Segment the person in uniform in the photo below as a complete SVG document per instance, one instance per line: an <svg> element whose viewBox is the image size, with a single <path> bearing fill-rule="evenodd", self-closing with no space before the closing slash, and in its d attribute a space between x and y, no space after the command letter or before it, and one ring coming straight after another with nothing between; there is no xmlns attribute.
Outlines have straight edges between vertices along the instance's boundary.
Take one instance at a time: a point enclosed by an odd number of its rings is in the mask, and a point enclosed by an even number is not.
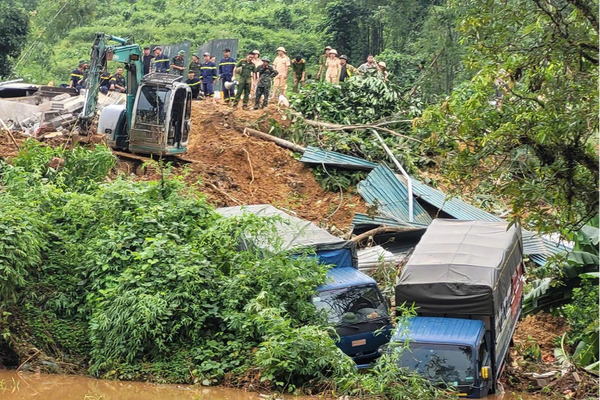
<svg viewBox="0 0 600 400"><path fill-rule="evenodd" d="M111 91L120 92L126 92L127 85L126 82L125 78L123 74L123 67L118 67L116 73L112 77L110 81L110 89Z"/></svg>
<svg viewBox="0 0 600 400"><path fill-rule="evenodd" d="M167 73L170 71L169 58L166 54L163 54L162 49L161 47L155 47L154 51L155 53L154 63L155 67L155 72L162 73Z"/></svg>
<svg viewBox="0 0 600 400"><path fill-rule="evenodd" d="M170 65L172 74L182 76L185 70L185 66L184 59L185 51L181 49L178 53L178 55L173 58Z"/></svg>
<svg viewBox="0 0 600 400"><path fill-rule="evenodd" d="M347 56L342 54L339 58L341 67L339 82L343 82L349 79L349 78L358 74L358 70L353 66L347 63Z"/></svg>
<svg viewBox="0 0 600 400"><path fill-rule="evenodd" d="M100 86L100 90L103 94L107 94L109 92L110 88L110 82L112 78L112 76L108 71L104 71L101 75L99 84Z"/></svg>
<svg viewBox="0 0 600 400"><path fill-rule="evenodd" d="M236 66L236 71L238 75L238 91L235 98L234 103L234 109L236 109L243 92L244 95L243 102L243 108L247 110L252 83L252 78L256 71L255 64L254 66L253 59L254 55L253 52L249 52L245 60L239 61Z"/></svg>
<svg viewBox="0 0 600 400"><path fill-rule="evenodd" d="M198 78L201 76L201 64L199 55L195 52L192 56L192 60L189 64L188 69L188 71L194 71L195 73L195 77Z"/></svg>
<svg viewBox="0 0 600 400"><path fill-rule="evenodd" d="M70 82L68 88L74 88L78 91L83 88L83 83L85 71L87 68L88 63L84 60L80 60L77 68L72 71L70 77Z"/></svg>
<svg viewBox="0 0 600 400"><path fill-rule="evenodd" d="M329 53L329 57L326 62L326 80L327 82L336 84L339 83L340 70L341 70L340 60L337 57L337 52L335 49L331 49Z"/></svg>
<svg viewBox="0 0 600 400"><path fill-rule="evenodd" d="M197 99L199 95L201 86L201 80L195 75L195 71L190 69L188 72L188 79L184 82L190 87L192 94L192 99Z"/></svg>
<svg viewBox="0 0 600 400"><path fill-rule="evenodd" d="M269 93L271 86L271 79L276 77L279 73L270 65L270 61L267 57L263 57L262 60L263 64L261 66L257 71L258 76L259 76L256 90L255 103L254 109L258 109L259 107L261 96L264 96L262 108L267 107L269 98Z"/></svg>
<svg viewBox="0 0 600 400"><path fill-rule="evenodd" d="M146 46L143 50L143 55L142 59L143 63L143 74L145 75L149 73L151 73L150 72L154 57L151 53L150 51L150 47Z"/></svg>
<svg viewBox="0 0 600 400"><path fill-rule="evenodd" d="M273 67L278 73L275 79L274 86L273 94L272 99L280 95L285 96L287 87L287 78L289 69L291 65L290 58L286 55L286 51L284 47L279 47L277 50L278 55L275 59L273 63Z"/></svg>
<svg viewBox="0 0 600 400"><path fill-rule="evenodd" d="M321 81L325 79L325 75L324 71L326 62L328 58L329 51L332 49L330 46L326 46L324 50L324 52L319 58L319 69L316 78L317 81Z"/></svg>
<svg viewBox="0 0 600 400"><path fill-rule="evenodd" d="M202 88L203 93L206 98L214 98L214 90L213 86L215 81L217 77L217 69L215 63L211 61L210 53L203 53L204 61L201 66Z"/></svg>
<svg viewBox="0 0 600 400"><path fill-rule="evenodd" d="M225 83L233 81L234 72L236 64L236 60L231 57L231 50L227 48L223 50L224 56L221 60L218 67L219 71L219 76L223 85L222 90L224 100L228 102L233 100L234 96L234 88L232 87L229 89L225 88Z"/></svg>
<svg viewBox="0 0 600 400"><path fill-rule="evenodd" d="M260 54L259 50L253 50L253 57L252 62L253 62L255 66L255 70L258 70L259 67L262 66L262 62L260 58ZM252 78L252 82L251 97L255 96L256 87L258 83L258 74L254 73Z"/></svg>
<svg viewBox="0 0 600 400"><path fill-rule="evenodd" d="M297 93L299 88L305 80L306 62L299 54L292 60L293 82L293 92Z"/></svg>

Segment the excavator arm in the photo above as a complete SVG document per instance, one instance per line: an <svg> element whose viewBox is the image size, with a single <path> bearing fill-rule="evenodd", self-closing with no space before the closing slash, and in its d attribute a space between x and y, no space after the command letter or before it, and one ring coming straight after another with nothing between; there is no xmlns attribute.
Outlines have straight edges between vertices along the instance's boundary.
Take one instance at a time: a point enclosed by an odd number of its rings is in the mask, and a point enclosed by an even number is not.
<svg viewBox="0 0 600 400"><path fill-rule="evenodd" d="M90 124L92 119L95 115L97 106L101 75L106 69L108 61L116 61L124 64L124 67L127 72L126 108L127 114L127 128L131 128L131 117L138 87L143 75L142 51L139 45L130 43L128 39L126 39L101 33L97 33L92 47L89 72L86 84L86 91L83 109L79 117L80 125L84 131ZM107 41L114 41L120 45L114 46L108 45Z"/></svg>

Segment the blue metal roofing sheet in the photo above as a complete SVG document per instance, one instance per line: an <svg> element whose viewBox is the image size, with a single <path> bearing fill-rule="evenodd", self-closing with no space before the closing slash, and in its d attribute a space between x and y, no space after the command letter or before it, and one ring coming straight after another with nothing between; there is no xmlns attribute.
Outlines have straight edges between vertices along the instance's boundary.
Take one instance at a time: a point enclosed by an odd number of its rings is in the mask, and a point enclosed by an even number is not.
<svg viewBox="0 0 600 400"><path fill-rule="evenodd" d="M409 221L408 202L408 193L406 187L394 173L394 172L384 165L381 165L371 171L365 180L361 181L357 186L357 190L366 202L371 205L377 207L377 211L385 217L394 219L400 221ZM421 224L429 224L432 220L426 211L415 200L413 207L414 221Z"/></svg>
<svg viewBox="0 0 600 400"><path fill-rule="evenodd" d="M376 225L380 226L383 225L395 227L426 227L427 225L423 224L411 223L404 221L400 221L376 215L372 216L365 214L359 213L355 213L352 223L353 226L356 227L368 225Z"/></svg>
<svg viewBox="0 0 600 400"><path fill-rule="evenodd" d="M326 150L312 146L308 146L305 151L300 161L307 164L314 165L323 165L348 169L365 170L369 171L377 167L378 164L356 157L350 156L336 152Z"/></svg>
<svg viewBox="0 0 600 400"><path fill-rule="evenodd" d="M402 323L398 325L392 337L392 341L399 342L407 339L412 342L470 345L475 345L485 330L484 322L477 320L450 318L432 317L413 317L408 320L406 328Z"/></svg>
<svg viewBox="0 0 600 400"><path fill-rule="evenodd" d="M342 267L340 268L333 268L328 270L326 282L317 288L318 291L322 291L345 288L345 287L361 285L374 285L376 284L375 280L356 269L351 267Z"/></svg>

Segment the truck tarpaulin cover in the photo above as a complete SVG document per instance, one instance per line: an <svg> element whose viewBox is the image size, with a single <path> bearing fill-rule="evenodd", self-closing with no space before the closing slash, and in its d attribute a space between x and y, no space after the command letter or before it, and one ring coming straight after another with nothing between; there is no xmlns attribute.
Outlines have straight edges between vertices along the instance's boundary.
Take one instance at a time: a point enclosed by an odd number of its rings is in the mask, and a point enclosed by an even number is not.
<svg viewBox="0 0 600 400"><path fill-rule="evenodd" d="M522 244L520 228L515 226L508 229L508 224L503 222L466 221L435 219L427 230L401 274L396 284L396 304L414 304L418 307L418 312L425 314L436 314L494 316L510 290L512 275L522 261Z"/></svg>
<svg viewBox="0 0 600 400"><path fill-rule="evenodd" d="M339 267L358 267L358 258L355 243L332 235L325 230L318 227L311 222L290 215L271 205L250 205L246 206L225 207L216 209L217 213L227 217L239 216L248 213L263 217L277 217L281 219L275 225L282 250L288 250L298 254L306 250L315 251L321 263L330 264ZM241 245L243 250L253 246L273 251L271 244L268 239L262 239L258 237L247 237Z"/></svg>

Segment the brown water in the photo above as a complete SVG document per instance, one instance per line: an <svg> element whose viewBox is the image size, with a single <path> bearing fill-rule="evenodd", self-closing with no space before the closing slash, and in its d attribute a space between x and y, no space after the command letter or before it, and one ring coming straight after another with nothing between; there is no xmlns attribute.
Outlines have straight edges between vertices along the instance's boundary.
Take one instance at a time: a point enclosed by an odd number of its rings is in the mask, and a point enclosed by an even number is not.
<svg viewBox="0 0 600 400"><path fill-rule="evenodd" d="M68 375L57 375L22 373L17 373L10 371L0 371L0 400L33 400L37 399L50 400L210 400L264 400L258 394L234 389L197 387L182 385L162 385L138 382L100 380L84 376ZM490 396L485 400L537 400L541 398L525 394L505 393L507 394ZM310 397L297 397L292 399L308 399Z"/></svg>
<svg viewBox="0 0 600 400"><path fill-rule="evenodd" d="M202 400L214 399L219 400L260 400L258 394L239 390L219 388L208 388L187 386L148 384L150 383L101 380L81 376L20 373L0 371L0 400L33 400L37 399L50 400Z"/></svg>

